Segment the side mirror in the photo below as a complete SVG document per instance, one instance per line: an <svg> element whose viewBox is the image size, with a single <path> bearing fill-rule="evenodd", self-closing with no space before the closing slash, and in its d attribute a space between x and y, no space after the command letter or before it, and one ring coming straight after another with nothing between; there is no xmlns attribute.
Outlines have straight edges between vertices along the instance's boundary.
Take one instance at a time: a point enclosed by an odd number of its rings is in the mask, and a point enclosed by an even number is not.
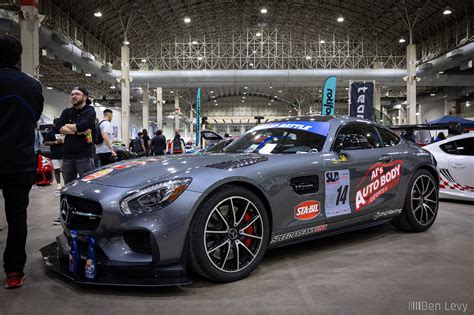
<svg viewBox="0 0 474 315"><path fill-rule="evenodd" d="M342 150L351 150L366 149L373 148L373 147L365 136L358 134L351 134L349 135L338 135L335 142L334 149L336 152L340 152Z"/></svg>

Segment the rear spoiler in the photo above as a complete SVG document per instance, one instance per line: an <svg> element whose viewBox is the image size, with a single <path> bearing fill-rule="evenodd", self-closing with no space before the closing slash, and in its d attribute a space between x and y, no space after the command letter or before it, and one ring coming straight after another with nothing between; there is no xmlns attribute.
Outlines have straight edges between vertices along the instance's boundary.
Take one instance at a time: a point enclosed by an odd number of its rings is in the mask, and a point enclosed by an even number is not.
<svg viewBox="0 0 474 315"><path fill-rule="evenodd" d="M440 124L427 124L405 125L399 125L389 126L390 129L394 131L405 131L412 130L410 131L423 130L445 130L447 129L449 134L460 134L464 131L460 123L458 123L452 122L454 123Z"/></svg>

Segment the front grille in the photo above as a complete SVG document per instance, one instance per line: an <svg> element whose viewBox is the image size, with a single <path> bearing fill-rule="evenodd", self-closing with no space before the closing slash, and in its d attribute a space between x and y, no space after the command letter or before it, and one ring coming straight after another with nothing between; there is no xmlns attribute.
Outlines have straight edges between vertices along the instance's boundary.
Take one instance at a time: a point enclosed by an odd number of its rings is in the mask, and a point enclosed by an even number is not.
<svg viewBox="0 0 474 315"><path fill-rule="evenodd" d="M153 254L152 253L150 238L150 234L148 231L138 230L133 231L129 231L125 232L124 237L125 242L129 246L131 250L137 253L149 255Z"/></svg>
<svg viewBox="0 0 474 315"><path fill-rule="evenodd" d="M77 197L71 196L62 196L61 201L61 217L63 221L68 229L83 230L93 230L97 229L101 219L102 215L102 208L100 203L93 201Z"/></svg>

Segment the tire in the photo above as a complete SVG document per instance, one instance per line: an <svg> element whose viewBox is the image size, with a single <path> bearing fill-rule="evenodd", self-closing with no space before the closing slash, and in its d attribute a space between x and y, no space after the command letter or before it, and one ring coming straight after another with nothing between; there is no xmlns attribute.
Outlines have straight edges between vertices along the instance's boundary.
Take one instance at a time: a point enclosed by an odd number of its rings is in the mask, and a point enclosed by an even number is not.
<svg viewBox="0 0 474 315"><path fill-rule="evenodd" d="M198 208L191 223L189 238L189 251L188 260L192 269L198 274L210 280L218 282L229 282L239 280L246 277L257 267L264 255L269 241L270 229L268 215L262 202L253 192L239 186L226 185L213 192Z"/></svg>
<svg viewBox="0 0 474 315"><path fill-rule="evenodd" d="M421 232L425 231L431 227L437 217L439 200L438 198L439 188L435 179L429 171L425 170L418 170L410 180L407 191L403 210L401 214L392 220L392 224L399 229L410 232Z"/></svg>

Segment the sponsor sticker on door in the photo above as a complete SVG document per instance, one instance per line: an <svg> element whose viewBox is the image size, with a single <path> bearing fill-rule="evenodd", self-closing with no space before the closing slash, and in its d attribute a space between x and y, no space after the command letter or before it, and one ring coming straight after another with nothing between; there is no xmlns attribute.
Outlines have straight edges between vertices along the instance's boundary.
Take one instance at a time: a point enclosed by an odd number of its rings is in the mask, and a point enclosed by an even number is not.
<svg viewBox="0 0 474 315"><path fill-rule="evenodd" d="M301 203L297 205L294 209L294 215L295 219L300 220L310 220L316 217L320 214L320 203L317 201L313 200L309 200Z"/></svg>

